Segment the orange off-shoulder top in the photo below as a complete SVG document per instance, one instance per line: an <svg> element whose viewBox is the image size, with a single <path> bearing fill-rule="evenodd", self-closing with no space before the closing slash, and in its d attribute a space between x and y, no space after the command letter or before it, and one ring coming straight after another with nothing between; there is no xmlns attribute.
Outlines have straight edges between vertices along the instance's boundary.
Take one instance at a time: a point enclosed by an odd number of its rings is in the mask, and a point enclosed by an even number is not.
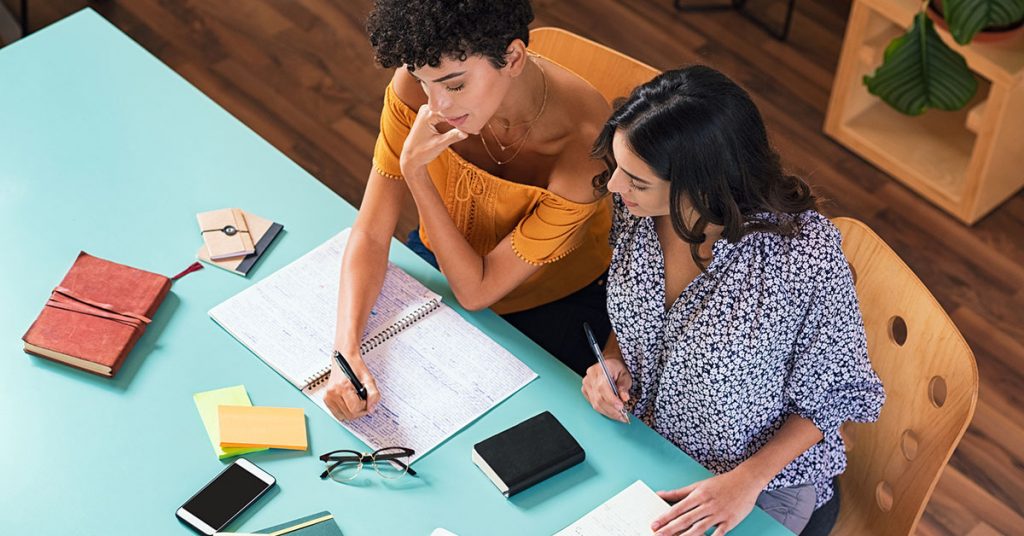
<svg viewBox="0 0 1024 536"><path fill-rule="evenodd" d="M589 203L573 202L543 188L502 179L479 168L449 148L428 165L428 173L441 196L455 224L478 254L487 255L506 235L512 234L511 243L516 254L525 262L541 267L537 272L493 305L492 309L500 314L522 311L560 299L588 285L608 268L611 254L608 239L610 227L610 201L608 197ZM401 180L400 155L417 113L398 98L390 84L386 90L373 160L374 169L384 177ZM421 218L419 234L425 246L432 249L428 230Z"/></svg>

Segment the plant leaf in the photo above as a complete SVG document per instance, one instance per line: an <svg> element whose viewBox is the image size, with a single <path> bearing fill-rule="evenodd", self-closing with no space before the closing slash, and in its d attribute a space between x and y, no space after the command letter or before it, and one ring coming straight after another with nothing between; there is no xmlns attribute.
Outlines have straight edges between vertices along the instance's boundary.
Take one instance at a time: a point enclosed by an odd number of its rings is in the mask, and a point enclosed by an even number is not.
<svg viewBox="0 0 1024 536"><path fill-rule="evenodd" d="M863 80L870 93L878 96L895 109L907 115L919 115L929 107L946 110L956 110L961 108L971 99L977 88L977 82L963 58L944 43L935 31L932 21L922 12L915 17L913 25L906 34L897 38L887 47L882 65L871 75L865 76Z"/></svg>
<svg viewBox="0 0 1024 536"><path fill-rule="evenodd" d="M943 0L942 6L945 19L956 42L962 45L969 43L977 32L988 26L1003 26L1017 22L1024 18L1024 0Z"/></svg>

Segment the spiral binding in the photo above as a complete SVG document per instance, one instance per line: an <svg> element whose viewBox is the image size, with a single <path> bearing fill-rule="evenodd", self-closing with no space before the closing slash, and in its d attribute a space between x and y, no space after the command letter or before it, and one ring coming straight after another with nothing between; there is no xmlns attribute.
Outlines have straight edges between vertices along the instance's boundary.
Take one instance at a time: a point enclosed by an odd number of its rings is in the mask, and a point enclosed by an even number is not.
<svg viewBox="0 0 1024 536"><path fill-rule="evenodd" d="M312 391L314 390L329 379L331 368L329 364L308 377L304 380L302 389Z"/></svg>
<svg viewBox="0 0 1024 536"><path fill-rule="evenodd" d="M440 300L435 299L423 305L364 342L360 345L360 352L364 355L385 342L441 306ZM314 390L324 383L329 379L331 368L330 364L304 379L302 390Z"/></svg>
<svg viewBox="0 0 1024 536"><path fill-rule="evenodd" d="M373 337L363 342L360 347L360 352L364 355L394 336L439 307L441 302L435 299L423 305L390 326Z"/></svg>

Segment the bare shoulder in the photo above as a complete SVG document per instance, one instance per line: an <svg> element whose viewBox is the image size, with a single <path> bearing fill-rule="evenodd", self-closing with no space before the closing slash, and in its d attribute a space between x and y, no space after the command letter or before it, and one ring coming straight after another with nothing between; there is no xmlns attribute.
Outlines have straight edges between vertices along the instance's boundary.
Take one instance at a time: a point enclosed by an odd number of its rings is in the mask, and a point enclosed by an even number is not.
<svg viewBox="0 0 1024 536"><path fill-rule="evenodd" d="M611 113L611 108L600 93L590 84L575 74L553 63L544 62L556 83L559 114L569 133L566 137L557 162L550 177L549 190L569 200L581 203L594 202L598 197L592 185L593 177L604 170L604 163L590 158L593 144Z"/></svg>
<svg viewBox="0 0 1024 536"><path fill-rule="evenodd" d="M427 103L427 97L419 83L408 71L405 67L400 67L395 70L391 84L397 96L401 101L414 110L418 110L420 106Z"/></svg>

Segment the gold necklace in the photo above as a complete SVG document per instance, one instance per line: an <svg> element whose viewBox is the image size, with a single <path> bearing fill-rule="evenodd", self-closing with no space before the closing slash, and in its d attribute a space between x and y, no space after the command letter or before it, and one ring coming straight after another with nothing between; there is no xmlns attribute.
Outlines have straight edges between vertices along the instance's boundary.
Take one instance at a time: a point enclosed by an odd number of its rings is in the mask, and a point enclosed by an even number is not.
<svg viewBox="0 0 1024 536"><path fill-rule="evenodd" d="M494 163L500 166L504 165L510 162L518 156L525 144L527 138L532 129L533 125L530 126L513 154L508 158L504 160L500 160L494 156L486 141L485 136L481 135L480 138L484 147L485 151ZM508 148L512 148L511 144Z"/></svg>
<svg viewBox="0 0 1024 536"><path fill-rule="evenodd" d="M506 159L502 160L495 157L487 143L485 134L481 133L480 138L486 152L491 159L495 164L500 166L509 163L518 156L525 144L536 122L541 116L545 110L548 96L548 85L545 71L538 61L533 60L535 65L539 68L542 76L543 86L543 94L541 107L536 115L531 120L514 125L508 123L505 127L506 131L514 126L528 125L527 130L521 138L512 142L507 145L502 144L494 131L493 127L490 120L487 122L487 126L499 148L499 154L503 153L508 150L515 148L514 153Z"/></svg>
<svg viewBox="0 0 1024 536"><path fill-rule="evenodd" d="M524 135L517 139L510 142L506 145L502 143L500 139L495 132L491 124L489 122L487 126L491 133L492 137L495 141L502 152L506 151L520 142L527 136L532 128L532 123Z"/></svg>

